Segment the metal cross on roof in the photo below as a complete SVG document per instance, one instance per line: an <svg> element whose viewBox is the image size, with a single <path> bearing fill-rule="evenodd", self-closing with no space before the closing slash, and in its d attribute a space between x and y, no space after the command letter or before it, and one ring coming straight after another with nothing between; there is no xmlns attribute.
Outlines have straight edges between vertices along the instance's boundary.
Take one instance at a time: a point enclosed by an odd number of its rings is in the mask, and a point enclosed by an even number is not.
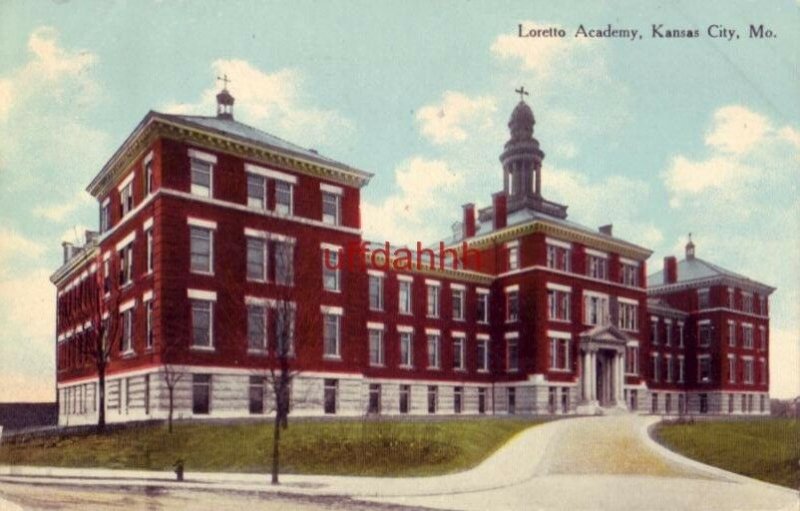
<svg viewBox="0 0 800 511"><path fill-rule="evenodd" d="M519 89L515 89L515 92L519 94L520 94L520 100L523 101L523 96L526 96L530 94L526 91L525 92L524 86L521 86Z"/></svg>
<svg viewBox="0 0 800 511"><path fill-rule="evenodd" d="M217 80L223 82L223 88L226 89L227 89L227 85L230 81L227 76L227 74L224 74L223 77L217 77Z"/></svg>

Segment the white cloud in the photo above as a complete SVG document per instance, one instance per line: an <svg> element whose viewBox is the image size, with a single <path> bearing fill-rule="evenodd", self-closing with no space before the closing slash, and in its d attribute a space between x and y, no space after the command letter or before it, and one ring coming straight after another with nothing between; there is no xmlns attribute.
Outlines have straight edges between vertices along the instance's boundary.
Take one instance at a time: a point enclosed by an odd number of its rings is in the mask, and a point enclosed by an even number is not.
<svg viewBox="0 0 800 511"><path fill-rule="evenodd" d="M771 375L770 390L771 396L777 398L790 398L800 395L800 372L798 368L800 364L800 329L784 329L770 328L770 358L769 362Z"/></svg>
<svg viewBox="0 0 800 511"><path fill-rule="evenodd" d="M269 132L310 147L341 142L352 134L354 128L352 122L334 110L327 110L308 105L304 99L302 73L296 69L281 69L270 73L260 70L245 60L237 59L220 59L211 63L212 71L218 76L225 74L231 78L230 91L235 98L234 113L238 120L261 127ZM203 92L199 101L195 103L173 103L165 105L162 109L167 112L174 113L209 115L216 111L216 95L219 89L212 87Z"/></svg>
<svg viewBox="0 0 800 511"><path fill-rule="evenodd" d="M512 34L503 34L497 37L491 47L492 53L501 59L518 60L523 69L535 72L539 77L547 77L552 73L561 69L564 63L574 57L575 52L584 49L589 49L598 42L587 43L586 39L570 37L564 38L555 37L537 38L520 38L516 32ZM526 21L521 24L527 29L547 29L551 27L558 29L564 28L558 24L544 23L539 23L532 21Z"/></svg>
<svg viewBox="0 0 800 511"><path fill-rule="evenodd" d="M62 222L66 217L74 212L81 207L93 203L91 198L85 191L81 191L76 194L72 200L48 205L36 206L33 210L34 217L35 216L55 222Z"/></svg>
<svg viewBox="0 0 800 511"><path fill-rule="evenodd" d="M464 142L475 131L482 128L491 128L493 124L493 115L497 109L495 98L487 96L480 96L472 98L463 93L455 91L445 91L440 103L424 106L417 111L416 118L419 124L422 134L436 144L443 144L453 142Z"/></svg>
<svg viewBox="0 0 800 511"><path fill-rule="evenodd" d="M3 276L8 270L12 263L38 258L44 253L45 249L44 245L28 238L12 229L6 228L0 228L0 276ZM0 307L8 301L13 301L13 295L7 295L8 300L0 300Z"/></svg>
<svg viewBox="0 0 800 511"><path fill-rule="evenodd" d="M395 171L396 192L377 204L367 201L362 201L362 216L364 223L365 238L381 243L387 241L394 243L415 245L417 241L425 245L433 241L443 225L435 218L445 212L446 205L452 202L453 196L463 183L463 175L452 170L444 161L415 157L400 164Z"/></svg>
<svg viewBox="0 0 800 511"><path fill-rule="evenodd" d="M739 154L747 153L762 141L771 128L765 117L742 106L734 105L721 108L715 112L712 128L705 138L706 145L726 153Z"/></svg>

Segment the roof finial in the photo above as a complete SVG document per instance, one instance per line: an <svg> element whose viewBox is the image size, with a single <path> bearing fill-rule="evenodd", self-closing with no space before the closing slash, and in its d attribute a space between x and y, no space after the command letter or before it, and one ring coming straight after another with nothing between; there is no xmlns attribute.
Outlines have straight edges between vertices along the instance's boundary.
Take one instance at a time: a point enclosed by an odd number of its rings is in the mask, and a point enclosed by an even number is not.
<svg viewBox="0 0 800 511"><path fill-rule="evenodd" d="M529 94L526 90L525 92L524 86L522 86L518 89L515 89L515 92L519 94L520 94L520 101L524 101L524 96L530 95Z"/></svg>
<svg viewBox="0 0 800 511"><path fill-rule="evenodd" d="M223 77L217 77L217 80L223 82L223 89L227 89L227 85L230 81L227 76L227 74L223 74Z"/></svg>
<svg viewBox="0 0 800 511"><path fill-rule="evenodd" d="M234 98L227 89L227 85L231 81L225 73L222 77L217 76L217 80L223 82L223 89L216 95L217 101L217 117L222 119L233 120L233 107L235 100Z"/></svg>
<svg viewBox="0 0 800 511"><path fill-rule="evenodd" d="M694 259L695 255L695 246L692 240L692 233L690 232L688 236L688 242L686 245L686 259Z"/></svg>

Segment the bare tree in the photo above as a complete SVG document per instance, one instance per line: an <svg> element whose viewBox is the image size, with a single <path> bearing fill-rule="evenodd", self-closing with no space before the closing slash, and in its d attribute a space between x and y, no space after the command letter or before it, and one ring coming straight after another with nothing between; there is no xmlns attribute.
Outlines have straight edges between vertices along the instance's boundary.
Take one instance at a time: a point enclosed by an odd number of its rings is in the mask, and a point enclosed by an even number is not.
<svg viewBox="0 0 800 511"><path fill-rule="evenodd" d="M108 275L105 275L103 262L97 260L98 270L84 278L69 292L63 302L62 317L66 323L83 329L79 343L79 351L84 359L88 359L92 364L98 376L98 417L97 430L102 433L106 427L105 404L105 394L106 374L112 352L118 345L122 336L122 321L118 312L120 291L118 283L109 270Z"/></svg>
<svg viewBox="0 0 800 511"><path fill-rule="evenodd" d="M174 402L174 392L177 385L183 378L185 374L175 362L178 358L178 346L173 337L169 339L162 339L161 350L161 359L163 363L163 377L168 393L168 432L172 434L173 430Z"/></svg>

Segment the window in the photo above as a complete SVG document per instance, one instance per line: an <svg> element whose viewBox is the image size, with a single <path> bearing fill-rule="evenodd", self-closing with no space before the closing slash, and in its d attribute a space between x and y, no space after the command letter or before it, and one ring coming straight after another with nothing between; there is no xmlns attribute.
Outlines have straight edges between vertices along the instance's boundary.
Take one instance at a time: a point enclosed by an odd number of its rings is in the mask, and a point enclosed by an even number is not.
<svg viewBox="0 0 800 511"><path fill-rule="evenodd" d="M703 347L707 347L711 345L712 331L712 327L710 323L700 323L698 326L698 332L699 346Z"/></svg>
<svg viewBox="0 0 800 511"><path fill-rule="evenodd" d="M749 293L743 293L742 298L742 308L744 312L753 313L754 311L754 306L753 295Z"/></svg>
<svg viewBox="0 0 800 511"><path fill-rule="evenodd" d="M681 355L682 356L678 356L678 383L683 383L685 380L685 360L683 356Z"/></svg>
<svg viewBox="0 0 800 511"><path fill-rule="evenodd" d="M247 279L251 281L265 282L267 278L267 243L265 239L252 237L246 237Z"/></svg>
<svg viewBox="0 0 800 511"><path fill-rule="evenodd" d="M627 346L626 349L626 374L635 375L639 375L639 350L638 346Z"/></svg>
<svg viewBox="0 0 800 511"><path fill-rule="evenodd" d="M111 281L110 258L106 258L103 262L103 267L104 279L103 283L104 289L104 294L107 295L110 293Z"/></svg>
<svg viewBox="0 0 800 511"><path fill-rule="evenodd" d="M659 397L657 393L653 393L651 397L651 413L658 413L659 404L658 403L658 399Z"/></svg>
<svg viewBox="0 0 800 511"><path fill-rule="evenodd" d="M193 414L209 414L210 410L211 384L211 375L205 374L193 374L192 379L192 398L193 402L192 409Z"/></svg>
<svg viewBox="0 0 800 511"><path fill-rule="evenodd" d="M369 304L370 310L377 311L383 311L383 276L379 275L371 274L369 276Z"/></svg>
<svg viewBox="0 0 800 511"><path fill-rule="evenodd" d="M100 207L100 234L104 233L109 230L111 225L110 210L110 201L106 200Z"/></svg>
<svg viewBox="0 0 800 511"><path fill-rule="evenodd" d="M479 289L477 296L477 309L476 314L477 318L477 322L482 323L488 323L489 319L489 296L488 292L481 292Z"/></svg>
<svg viewBox="0 0 800 511"><path fill-rule="evenodd" d="M651 355L652 365L652 370L651 372L652 376L652 380L657 383L660 379L660 356L658 353L654 353Z"/></svg>
<svg viewBox="0 0 800 511"><path fill-rule="evenodd" d="M671 346L672 344L672 336L673 328L672 321L670 320L665 320L665 345L667 346Z"/></svg>
<svg viewBox="0 0 800 511"><path fill-rule="evenodd" d="M267 190L266 181L265 177L249 173L247 173L247 206L263 210L267 208L266 194Z"/></svg>
<svg viewBox="0 0 800 511"><path fill-rule="evenodd" d="M200 348L209 348L213 347L213 332L212 328L213 318L213 305L211 301L201 300L191 300L192 318L192 333L193 347Z"/></svg>
<svg viewBox="0 0 800 511"><path fill-rule="evenodd" d="M151 299L145 301L146 325L146 349L152 349L154 345L154 301Z"/></svg>
<svg viewBox="0 0 800 511"><path fill-rule="evenodd" d="M759 359L760 371L760 383L764 385L768 384L767 383L767 365L766 360L765 358L761 358Z"/></svg>
<svg viewBox="0 0 800 511"><path fill-rule="evenodd" d="M488 339L479 339L477 342L477 370L480 372L484 372L488 371L489 367L489 343Z"/></svg>
<svg viewBox="0 0 800 511"><path fill-rule="evenodd" d="M402 414L408 414L410 410L411 389L409 385L403 384L405 385L400 385L399 398L399 412Z"/></svg>
<svg viewBox="0 0 800 511"><path fill-rule="evenodd" d="M767 310L767 300L766 296L759 296L759 312L761 315L766 316L768 311Z"/></svg>
<svg viewBox="0 0 800 511"><path fill-rule="evenodd" d="M510 271L516 270L520 268L519 253L519 242L512 242L507 244L506 243L507 255L507 270Z"/></svg>
<svg viewBox="0 0 800 511"><path fill-rule="evenodd" d="M547 267L558 270L567 272L570 271L570 264L571 250L566 246L559 246L547 243Z"/></svg>
<svg viewBox="0 0 800 511"><path fill-rule="evenodd" d="M698 309L704 309L709 307L710 301L710 294L708 289L702 289L698 291Z"/></svg>
<svg viewBox="0 0 800 511"><path fill-rule="evenodd" d="M465 290L456 288L451 290L452 306L452 318L455 320L464 320L464 312Z"/></svg>
<svg viewBox="0 0 800 511"><path fill-rule="evenodd" d="M733 288L728 288L727 291L727 296L728 306L731 310L735 308L735 292Z"/></svg>
<svg viewBox="0 0 800 511"><path fill-rule="evenodd" d="M146 248L147 252L146 257L146 271L149 273L153 271L154 267L154 244L153 231L152 227L146 230Z"/></svg>
<svg viewBox="0 0 800 511"><path fill-rule="evenodd" d="M760 326L759 329L759 349L762 350L766 350L767 346L767 341L766 330L764 326Z"/></svg>
<svg viewBox="0 0 800 511"><path fill-rule="evenodd" d="M651 319L650 339L651 345L659 345L659 336L658 319Z"/></svg>
<svg viewBox="0 0 800 511"><path fill-rule="evenodd" d="M570 358L569 339L552 337L549 339L550 359L550 369L557 371L570 371Z"/></svg>
<svg viewBox="0 0 800 511"><path fill-rule="evenodd" d="M154 190L154 178L153 163L151 158L145 162L144 167L144 192L145 196L150 195Z"/></svg>
<svg viewBox="0 0 800 511"><path fill-rule="evenodd" d="M426 286L427 294L427 317L434 318L438 318L440 313L440 306L439 302L440 294L440 286L437 284L429 284Z"/></svg>
<svg viewBox="0 0 800 511"><path fill-rule="evenodd" d="M440 336L437 334L427 334L428 369L440 369Z"/></svg>
<svg viewBox="0 0 800 511"><path fill-rule="evenodd" d="M464 390L463 386L455 386L454 389L454 413L458 414L462 413L463 406Z"/></svg>
<svg viewBox="0 0 800 511"><path fill-rule="evenodd" d="M341 221L341 196L337 194L328 192L322 192L323 210L322 219L323 223L334 225L340 225Z"/></svg>
<svg viewBox="0 0 800 511"><path fill-rule="evenodd" d="M465 358L465 343L466 339L463 337L455 337L453 341L453 366L454 370L458 371L462 371L466 369Z"/></svg>
<svg viewBox="0 0 800 511"><path fill-rule="evenodd" d="M408 368L412 367L412 332L400 332L399 336L400 340L400 363L402 367L406 367Z"/></svg>
<svg viewBox="0 0 800 511"><path fill-rule="evenodd" d="M327 291L332 291L336 292L340 291L340 255L338 249L335 249L323 246L322 251L322 264L323 288Z"/></svg>
<svg viewBox="0 0 800 511"><path fill-rule="evenodd" d="M486 388L482 387L478 387L478 410L479 414L486 414Z"/></svg>
<svg viewBox="0 0 800 511"><path fill-rule="evenodd" d="M281 215L289 216L293 214L293 185L288 182L277 180L275 183L275 212Z"/></svg>
<svg viewBox="0 0 800 511"><path fill-rule="evenodd" d="M427 396L428 414L435 414L437 409L438 399L438 386L428 386Z"/></svg>
<svg viewBox="0 0 800 511"><path fill-rule="evenodd" d="M516 401L516 390L513 386L507 389L507 402L508 414L515 415Z"/></svg>
<svg viewBox="0 0 800 511"><path fill-rule="evenodd" d="M337 408L337 396L338 380L332 379L324 379L324 414L336 414Z"/></svg>
<svg viewBox="0 0 800 511"><path fill-rule="evenodd" d="M736 346L736 324L732 321L728 321L728 344L731 348Z"/></svg>
<svg viewBox="0 0 800 511"><path fill-rule="evenodd" d="M570 303L571 293L563 290L548 289L548 319L556 321L570 321Z"/></svg>
<svg viewBox="0 0 800 511"><path fill-rule="evenodd" d="M703 393L699 395L699 403L700 413L704 414L709 412L708 411L708 395L704 393Z"/></svg>
<svg viewBox="0 0 800 511"><path fill-rule="evenodd" d="M294 352L295 312L294 303L279 302L274 312L275 320L275 336L277 352L276 355L281 356L293 356Z"/></svg>
<svg viewBox="0 0 800 511"><path fill-rule="evenodd" d="M635 264L621 263L621 280L623 284L629 286L634 287L638 287L639 283L638 284L639 266Z"/></svg>
<svg viewBox="0 0 800 511"><path fill-rule="evenodd" d="M519 368L519 361L518 342L518 338L509 338L506 340L507 348L507 372L516 372Z"/></svg>
<svg viewBox="0 0 800 511"><path fill-rule="evenodd" d="M624 330L633 331L638 331L638 305L634 303L623 302L620 298L618 302L618 309L619 313L618 315L619 327Z"/></svg>
<svg viewBox="0 0 800 511"><path fill-rule="evenodd" d="M586 293L584 296L584 323L588 325L606 325L609 321L609 301L608 296L596 294L590 294Z"/></svg>
<svg viewBox="0 0 800 511"><path fill-rule="evenodd" d="M517 290L506 291L506 322L513 322L519 320L519 294Z"/></svg>
<svg viewBox="0 0 800 511"><path fill-rule="evenodd" d="M596 279L605 280L607 279L607 258L595 255L587 255L587 262L588 276Z"/></svg>
<svg viewBox="0 0 800 511"><path fill-rule="evenodd" d="M204 197L212 197L212 183L213 165L209 162L195 158L190 158L191 176L191 186L190 190L192 194Z"/></svg>
<svg viewBox="0 0 800 511"><path fill-rule="evenodd" d="M377 366L383 366L384 364L383 330L374 328L369 328L369 347L370 365Z"/></svg>
<svg viewBox="0 0 800 511"><path fill-rule="evenodd" d="M265 385L264 378L259 376L249 376L249 414L264 414L264 403Z"/></svg>
<svg viewBox="0 0 800 511"><path fill-rule="evenodd" d="M368 414L380 414L381 408L381 384L369 384Z"/></svg>
<svg viewBox="0 0 800 511"><path fill-rule="evenodd" d="M672 382L673 380L673 360L671 355L667 354L665 357L666 369L666 382Z"/></svg>
<svg viewBox="0 0 800 511"><path fill-rule="evenodd" d="M129 213L132 211L134 205L133 200L132 181L120 190L120 199L121 217L125 217Z"/></svg>
<svg viewBox="0 0 800 511"><path fill-rule="evenodd" d="M123 354L133 353L133 331L134 309L131 308L121 313L122 328L123 326L121 345L120 349Z"/></svg>
<svg viewBox="0 0 800 511"><path fill-rule="evenodd" d="M266 307L257 305L247 305L247 329L248 351L265 351L267 347L267 314Z"/></svg>
<svg viewBox="0 0 800 511"><path fill-rule="evenodd" d="M213 234L211 229L192 226L190 229L190 268L192 272L209 274L213 273Z"/></svg>
<svg viewBox="0 0 800 511"><path fill-rule="evenodd" d="M744 348L748 349L752 349L754 347L754 343L753 326L748 324L742 326L743 340L743 344Z"/></svg>
<svg viewBox="0 0 800 511"><path fill-rule="evenodd" d="M275 241L273 244L274 260L275 282L280 285L293 286L294 252L294 246L292 242L288 241Z"/></svg>
<svg viewBox="0 0 800 511"><path fill-rule="evenodd" d="M679 347L682 348L684 347L684 323L682 322L678 322L679 343Z"/></svg>
<svg viewBox="0 0 800 511"><path fill-rule="evenodd" d="M411 314L411 281L401 280L399 283L399 312L402 314Z"/></svg>
<svg viewBox="0 0 800 511"><path fill-rule="evenodd" d="M744 371L744 384L752 385L755 381L754 376L754 359L750 358L743 359L744 367L743 365Z"/></svg>
<svg viewBox="0 0 800 511"><path fill-rule="evenodd" d="M134 259L133 254L133 243L130 243L119 251L119 261L120 265L119 282L120 286L125 286L131 284L133 279L133 263Z"/></svg>
<svg viewBox="0 0 800 511"><path fill-rule="evenodd" d="M340 323L341 317L336 314L324 314L324 358L340 358Z"/></svg>
<svg viewBox="0 0 800 511"><path fill-rule="evenodd" d="M728 383L736 383L736 360L735 355L728 355Z"/></svg>
<svg viewBox="0 0 800 511"><path fill-rule="evenodd" d="M703 383L707 383L711 382L711 360L709 355L699 355L698 358L698 382Z"/></svg>

